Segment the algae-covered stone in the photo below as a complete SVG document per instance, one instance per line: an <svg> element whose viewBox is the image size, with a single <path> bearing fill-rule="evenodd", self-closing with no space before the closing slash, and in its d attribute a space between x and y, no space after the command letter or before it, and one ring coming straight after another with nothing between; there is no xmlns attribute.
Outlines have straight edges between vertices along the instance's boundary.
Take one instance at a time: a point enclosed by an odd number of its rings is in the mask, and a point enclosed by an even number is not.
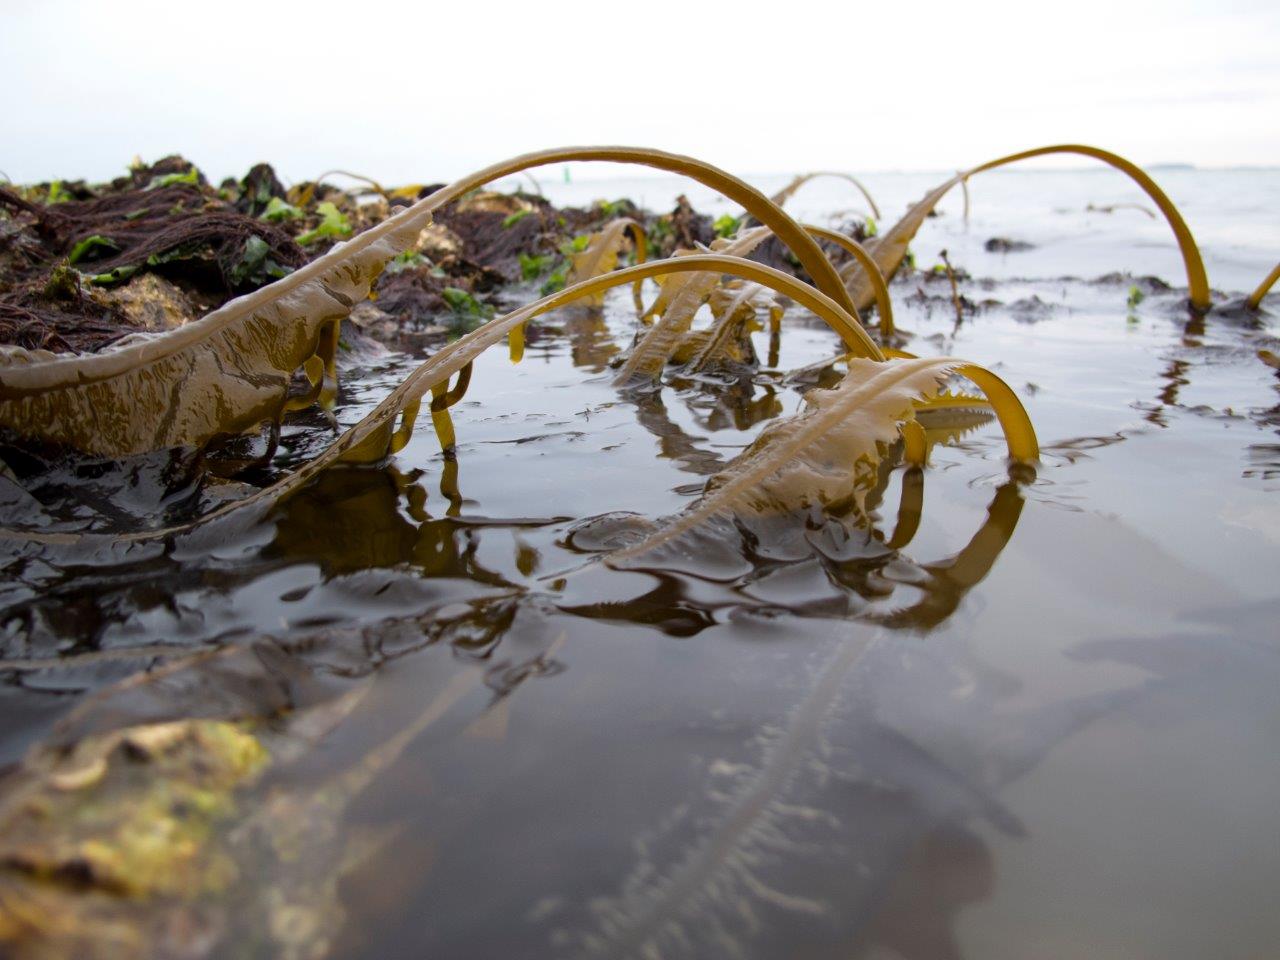
<svg viewBox="0 0 1280 960"><path fill-rule="evenodd" d="M146 273L131 280L126 284L104 294L104 298L120 307L126 316L142 330L159 331L177 328L191 321L196 313L185 294L176 285L153 273Z"/></svg>
<svg viewBox="0 0 1280 960"><path fill-rule="evenodd" d="M0 950L21 955L25 947L38 944L37 956L126 956L144 930L127 916L157 902L192 903L225 891L237 878L237 866L216 841L217 828L237 813L236 793L255 781L270 759L266 750L247 724L199 719L136 726L82 740L69 750L46 750L30 759L16 775L0 818Z"/></svg>

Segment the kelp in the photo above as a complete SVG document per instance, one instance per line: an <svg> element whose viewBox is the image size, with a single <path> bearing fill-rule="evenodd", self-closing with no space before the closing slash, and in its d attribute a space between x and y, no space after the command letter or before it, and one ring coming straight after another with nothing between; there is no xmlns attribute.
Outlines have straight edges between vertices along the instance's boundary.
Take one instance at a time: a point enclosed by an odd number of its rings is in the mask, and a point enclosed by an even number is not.
<svg viewBox="0 0 1280 960"><path fill-rule="evenodd" d="M894 323L892 305L885 276L881 271L879 264L863 245L853 238L830 229L810 224L804 224L805 229L816 238L832 242L853 257L853 261L861 267L869 285L880 322L880 332L882 339L887 340L895 334L896 330Z"/></svg>
<svg viewBox="0 0 1280 960"><path fill-rule="evenodd" d="M241 433L282 416L293 374L313 358L332 371L334 358L321 352L335 337L325 337L369 291L385 263L412 245L435 211L494 179L550 163L590 160L639 163L695 178L745 207L789 246L819 288L849 315L855 312L838 274L810 236L765 196L739 179L693 158L638 147L585 147L539 151L493 165L441 189L276 282L236 300L180 329L96 355L63 358L22 350L0 354L5 373L0 388L0 426L24 436L99 455L119 456L179 445L203 446L218 436Z"/></svg>
<svg viewBox="0 0 1280 960"><path fill-rule="evenodd" d="M364 175L339 169L332 169L323 173L294 191L294 201L297 206L304 207L309 205L315 197L316 191L325 180L334 176L342 176L366 184L374 192L388 200L394 197L404 195L393 191L389 191L375 180ZM420 188L415 185L411 189L415 195Z"/></svg>
<svg viewBox="0 0 1280 960"><path fill-rule="evenodd" d="M609 221L597 232L592 234L585 249L573 253L566 285L572 285L612 271L616 268L620 252L628 234L632 240L636 263L643 263L647 258L647 241L643 226L633 218L620 217ZM642 308L642 281L637 281L632 290L638 311ZM602 306L604 293L602 292L587 298L590 306Z"/></svg>
<svg viewBox="0 0 1280 960"><path fill-rule="evenodd" d="M715 321L709 329L688 335L694 339L686 345L691 355L685 363L685 372L693 374L700 373L715 362L748 363L752 359L745 353L750 347L750 338L741 334L755 321L759 303L763 298L768 300L767 307L774 313L782 310L763 285L750 282L736 281L732 283L722 283L711 293L708 302Z"/></svg>
<svg viewBox="0 0 1280 960"><path fill-rule="evenodd" d="M664 282L655 301L645 312L644 317L657 317L657 322L646 330L627 356L615 379L615 386L632 386L657 379L668 361L676 351L681 339L689 330L697 312L720 282L720 275L690 273ZM731 241L718 240L712 249L725 256L746 257L770 234L767 228L759 227L747 231Z"/></svg>
<svg viewBox="0 0 1280 960"><path fill-rule="evenodd" d="M952 188L979 173L1030 158L1058 154L1077 154L1100 160L1125 173L1149 195L1164 216L1175 236L1186 268L1190 303L1198 311L1210 310L1212 302L1206 274L1199 250L1189 229L1176 207L1153 180L1139 167L1118 155L1091 146L1068 144L1042 147L1004 156L961 172L931 191L889 230L868 243L868 250L879 266L884 277L892 278L905 257L908 246L929 214ZM875 299L872 284L860 264L852 263L842 273L855 306L864 309Z"/></svg>
<svg viewBox="0 0 1280 960"><path fill-rule="evenodd" d="M787 202L797 191L811 180L822 177L838 178L849 182L859 191L869 204L872 214L878 221L881 217L881 213L871 194L859 180L850 174L838 172L820 171L796 176L789 184L771 197L772 202L783 207Z"/></svg>
<svg viewBox="0 0 1280 960"><path fill-rule="evenodd" d="M1246 301L1248 308L1255 310L1259 308L1263 299L1280 278L1280 263L1278 263L1264 279Z"/></svg>
<svg viewBox="0 0 1280 960"><path fill-rule="evenodd" d="M941 382L954 373L973 380L986 394L1000 420L1012 459L1028 463L1038 459L1038 444L1024 409L1006 384L990 372L952 357L881 362L856 359L849 361L849 371L835 390L813 389L806 395L807 409L797 420L770 425L748 449L707 483L707 492L694 506L639 543L616 553L607 562L618 567L641 567L655 563L665 568L695 558L700 568L714 552L713 542L726 529L799 511L834 509L843 504L860 507L860 481L870 476L880 457L879 448L897 439L899 422L912 418L916 403L937 394Z"/></svg>
<svg viewBox="0 0 1280 960"><path fill-rule="evenodd" d="M687 372L694 373L702 371L716 358L741 363L741 357L732 355L734 345L742 341L740 330L756 315L752 301L764 290L758 286L750 293L739 280L734 288L722 283L714 289L708 298L716 321L709 330L684 333L682 338L671 354L678 362L686 362ZM890 340L896 332L891 301L886 283L874 259L855 239L830 229L810 224L802 224L814 238L833 242L862 265L870 279L880 320L880 331L882 342ZM661 312L670 304L671 296L660 296L645 316ZM775 334L782 310L775 307L770 313ZM753 247L758 241L758 235L750 230L742 235Z"/></svg>

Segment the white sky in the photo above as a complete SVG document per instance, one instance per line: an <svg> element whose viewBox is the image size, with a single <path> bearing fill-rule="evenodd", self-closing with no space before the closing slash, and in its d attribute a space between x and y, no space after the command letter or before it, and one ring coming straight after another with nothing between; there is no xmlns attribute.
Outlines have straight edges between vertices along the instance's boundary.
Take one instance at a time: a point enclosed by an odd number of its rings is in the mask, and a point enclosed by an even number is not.
<svg viewBox="0 0 1280 960"><path fill-rule="evenodd" d="M1053 3L994 0L823 4L801 0L775 4L572 0L311 3L251 2L0 0L0 170L15 180L116 176L136 153L147 159L180 151L216 179L268 159L284 176L299 180L339 166L392 183L445 180L516 153L565 144L626 143L689 153L741 174L813 170L956 169L1008 151L1053 142L1094 142L1142 162L1177 161L1208 165L1280 165L1280 3L1094 0Z"/></svg>

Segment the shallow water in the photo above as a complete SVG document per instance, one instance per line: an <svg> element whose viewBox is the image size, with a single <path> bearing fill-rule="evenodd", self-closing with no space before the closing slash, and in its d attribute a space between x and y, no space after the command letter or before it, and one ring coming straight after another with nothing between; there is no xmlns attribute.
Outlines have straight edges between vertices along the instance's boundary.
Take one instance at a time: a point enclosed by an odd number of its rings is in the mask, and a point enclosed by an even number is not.
<svg viewBox="0 0 1280 960"><path fill-rule="evenodd" d="M927 472L888 471L869 535L782 560L746 553L748 573L729 582L682 572L613 572L593 559L626 530L680 510L768 421L797 411L801 393L779 373L835 354L837 337L793 308L776 345L757 333L758 355L777 357L748 384L672 382L650 397L619 394L605 365L636 329L628 291L615 291L602 314L566 309L533 328L520 366L495 349L479 360L467 399L453 409L459 442L456 478L425 429L383 470L334 470L252 529L189 538L169 546L90 552L24 547L8 563L0 614L5 657L3 760L13 762L89 692L155 662L155 644L195 648L273 639L289 654L283 672L318 700L356 690L364 696L336 727L259 787L260 798L293 797L309 853L301 862L265 857L235 893L247 905L214 924L214 955L238 955L285 902L327 919L334 957L362 956L1249 957L1268 955L1280 934L1272 892L1280 878L1277 562L1280 558L1280 382L1255 351L1277 348L1270 317L1261 330L1212 314L1200 325L1185 314L1182 269L1166 227L1134 211L1088 213L1086 205L1141 201L1117 174L1033 171L975 179L968 227L955 194L912 246L925 269L942 249L974 277L961 291L984 306L957 325L946 280L912 273L892 287L899 322L919 355L957 355L992 367L1019 392L1038 430L1044 459L1032 484L1010 481L998 428L989 423L934 451ZM1203 245L1213 286L1234 296L1252 290L1280 249L1280 172L1159 172ZM338 417L351 424L416 363L393 355L349 372ZM154 511L157 495L145 470L133 487L109 473L79 508L84 517ZM214 682L160 705L108 700L97 723L220 709L229 689ZM554 200L625 196L661 207L670 181L555 186ZM847 185L817 181L795 198L795 211L809 217L862 203ZM937 177L866 177L889 219ZM290 429L279 468L316 451L329 434L306 424ZM1035 250L999 255L981 249L991 235L1031 241ZM1163 278L1171 291L1129 278L1095 279L1116 272ZM1126 303L1133 282L1149 292L1135 308ZM918 531L905 541L922 494Z"/></svg>

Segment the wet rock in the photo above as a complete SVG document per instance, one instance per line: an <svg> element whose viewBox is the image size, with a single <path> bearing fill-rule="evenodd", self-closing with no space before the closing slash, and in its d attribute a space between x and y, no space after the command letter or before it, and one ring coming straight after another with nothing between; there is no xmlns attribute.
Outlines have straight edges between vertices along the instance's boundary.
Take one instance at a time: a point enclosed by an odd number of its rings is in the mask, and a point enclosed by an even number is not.
<svg viewBox="0 0 1280 960"><path fill-rule="evenodd" d="M399 346L401 329L398 322L367 302L360 305L352 315L341 322L339 343L338 362L340 367L361 366L388 357L389 349ZM361 314L361 318L356 317L357 311Z"/></svg>
<svg viewBox="0 0 1280 960"><path fill-rule="evenodd" d="M376 341L381 344L389 344L396 341L401 331L401 326L395 318L370 301L364 301L355 307L347 320L343 321L343 332L345 336L347 325L353 326L362 338Z"/></svg>
<svg viewBox="0 0 1280 960"><path fill-rule="evenodd" d="M195 312L185 294L174 284L155 274L148 273L135 278L121 287L104 293L103 298L115 305L140 329L150 331L166 330L182 326L194 319Z"/></svg>
<svg viewBox="0 0 1280 960"><path fill-rule="evenodd" d="M987 252L998 253L1006 253L1019 252L1034 249L1035 245L1029 242L1002 237L992 237L985 242L984 248Z"/></svg>
<svg viewBox="0 0 1280 960"><path fill-rule="evenodd" d="M1033 323L1049 318L1053 312L1053 308L1034 294L1030 297L1019 299L1009 304L1008 308L1015 320L1025 323Z"/></svg>
<svg viewBox="0 0 1280 960"><path fill-rule="evenodd" d="M715 239L716 235L711 216L697 214L687 197L682 194L677 199L677 205L670 215L670 224L675 238L676 246L687 249L693 248L700 244L708 245Z"/></svg>
<svg viewBox="0 0 1280 960"><path fill-rule="evenodd" d="M1101 286L1137 286L1145 295L1165 293L1173 289L1169 284L1155 276L1148 276L1134 277L1130 274L1119 272L1112 272L1095 278L1091 283Z"/></svg>
<svg viewBox="0 0 1280 960"><path fill-rule="evenodd" d="M575 550L590 552L604 552L616 550L639 543L656 529L657 525L646 517L632 512L619 511L586 519L574 525L566 538L566 545Z"/></svg>
<svg viewBox="0 0 1280 960"><path fill-rule="evenodd" d="M431 223L420 232L417 243L417 249L425 256L439 264L447 259L461 256L463 252L463 243L460 237L446 225L439 223Z"/></svg>
<svg viewBox="0 0 1280 960"><path fill-rule="evenodd" d="M1273 315L1262 306L1256 307L1250 307L1245 296L1238 296L1214 305L1211 312L1215 320L1226 322L1236 327L1244 329L1262 329L1265 325L1265 320Z"/></svg>

